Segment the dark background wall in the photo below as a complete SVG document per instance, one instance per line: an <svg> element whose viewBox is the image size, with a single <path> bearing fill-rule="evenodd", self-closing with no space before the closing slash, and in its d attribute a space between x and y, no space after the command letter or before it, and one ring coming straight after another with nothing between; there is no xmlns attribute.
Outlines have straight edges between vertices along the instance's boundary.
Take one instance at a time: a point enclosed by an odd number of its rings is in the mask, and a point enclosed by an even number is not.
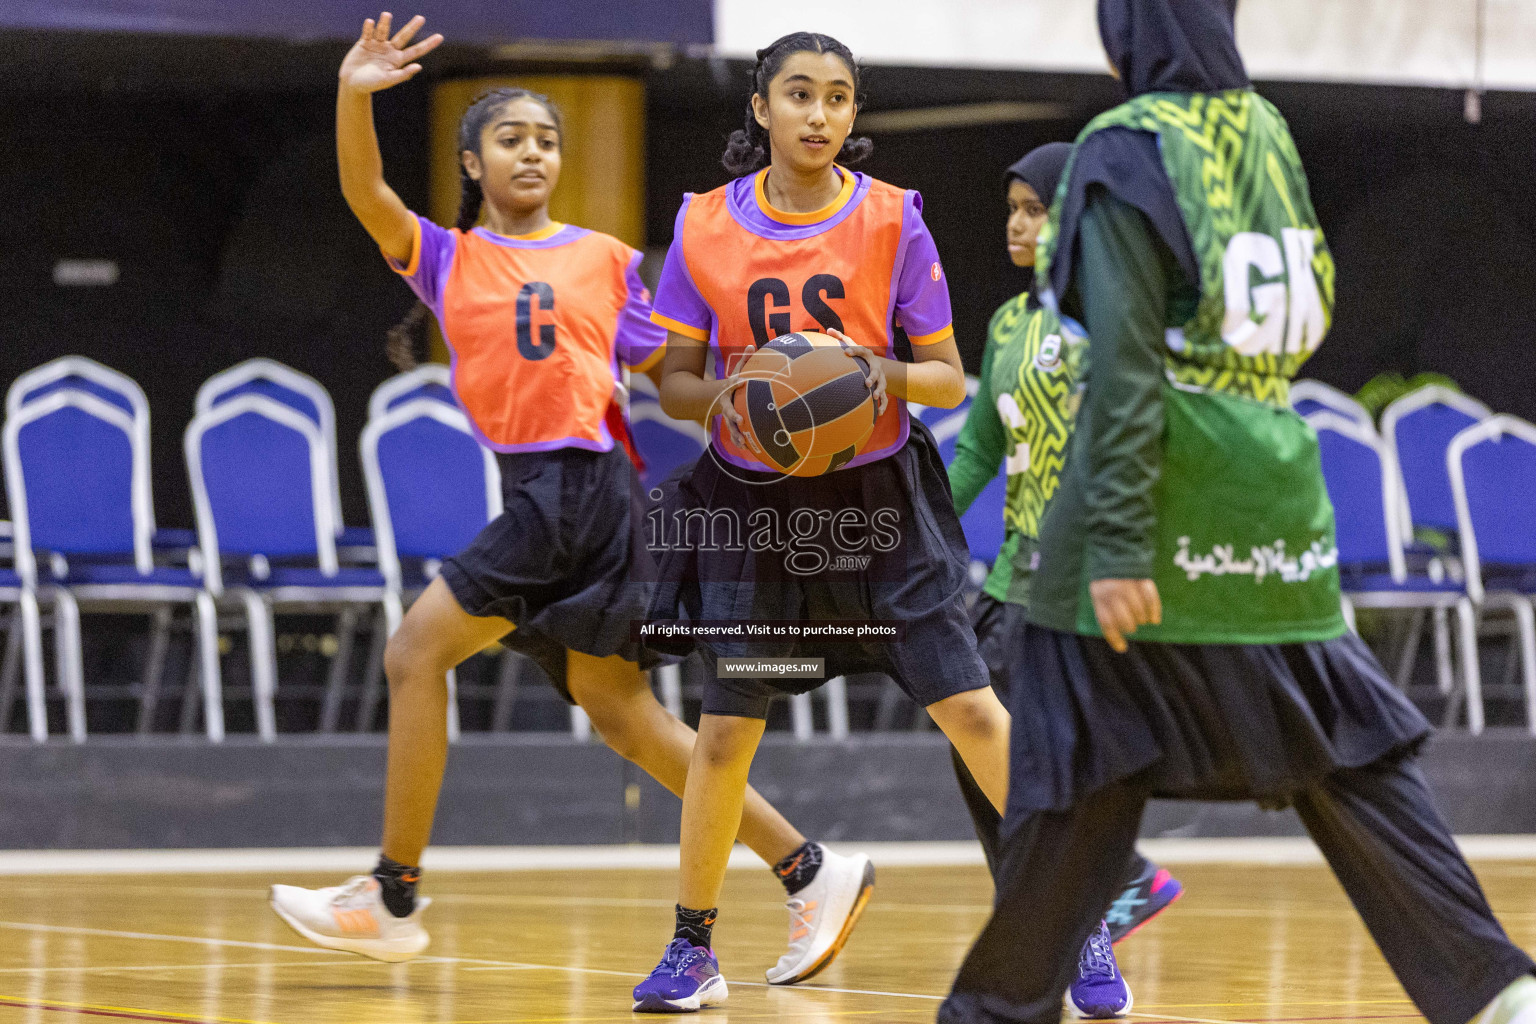
<svg viewBox="0 0 1536 1024"><path fill-rule="evenodd" d="M314 375L332 390L337 407L348 522L367 521L360 476L352 456L370 390L393 371L383 357L382 334L412 303L339 198L332 146L333 71L345 47L0 32L0 127L7 154L0 166L1 381L64 352L90 355L135 376L148 391L153 411L156 502L163 525L191 524L180 440L198 383L249 355L269 355ZM1353 391L1379 371L1437 370L1499 409L1536 419L1536 233L1535 94L1491 94L1478 127L1463 122L1461 94L1442 90L1299 84L1260 84L1290 119L1340 271L1335 329L1308 372ZM991 310L1025 283L1003 255L1001 169L1035 144L1072 137L1088 118L1116 101L1116 86L1105 77L881 67L867 73L868 111L999 100L1054 100L1059 115L1050 120L881 135L866 171L919 191L949 273L961 350L974 371ZM747 73L737 62L682 60L668 66L626 65L649 85L647 231L653 248L667 245L681 192L709 190L726 179L717 161L725 137L742 119ZM381 95L376 108L389 178L408 203L423 208L426 194L425 126L429 78ZM116 259L122 280L105 288L62 288L51 283L58 258ZM443 48L430 74L509 69L478 50Z"/></svg>

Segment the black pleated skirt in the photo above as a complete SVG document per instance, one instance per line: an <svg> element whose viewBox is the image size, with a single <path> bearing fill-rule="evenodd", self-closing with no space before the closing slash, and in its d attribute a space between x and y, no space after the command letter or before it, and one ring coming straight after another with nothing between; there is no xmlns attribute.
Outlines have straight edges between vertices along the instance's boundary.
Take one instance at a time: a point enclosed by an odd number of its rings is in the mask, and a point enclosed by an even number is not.
<svg viewBox="0 0 1536 1024"><path fill-rule="evenodd" d="M1426 720L1392 684L1369 649L1352 632L1330 641L1267 645L1190 645L1131 642L1129 652L1117 655L1102 639L1055 631L1027 622L1022 606L1003 605L978 618L980 648L995 672L1005 679L1012 716L1010 814L1064 809L1098 788L1138 775L1160 797L1218 800L1251 799L1282 807L1294 792L1339 769L1366 766L1386 756L1416 749L1432 731Z"/></svg>

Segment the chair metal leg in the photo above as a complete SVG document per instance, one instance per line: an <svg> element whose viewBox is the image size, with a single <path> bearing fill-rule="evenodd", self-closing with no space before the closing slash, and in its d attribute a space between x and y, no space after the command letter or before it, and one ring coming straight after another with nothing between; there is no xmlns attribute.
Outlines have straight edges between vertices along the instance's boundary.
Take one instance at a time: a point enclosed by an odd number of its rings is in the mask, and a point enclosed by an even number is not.
<svg viewBox="0 0 1536 1024"><path fill-rule="evenodd" d="M491 728L493 732L502 733L510 731L513 710L515 703L520 674L517 653L505 648L500 655L495 702L493 706Z"/></svg>
<svg viewBox="0 0 1536 1024"><path fill-rule="evenodd" d="M392 636L399 628L403 620L403 603L399 594L391 592L385 595L382 602L386 618L385 626L387 636Z"/></svg>
<svg viewBox="0 0 1536 1024"><path fill-rule="evenodd" d="M681 720L683 716L682 687L682 669L680 664L667 664L659 667L654 670L662 704L670 714Z"/></svg>
<svg viewBox="0 0 1536 1024"><path fill-rule="evenodd" d="M828 681L822 688L822 692L827 702L828 714L828 731L831 738L837 740L847 739L849 734L849 715L847 695L847 682L845 677L837 676Z"/></svg>
<svg viewBox="0 0 1536 1024"><path fill-rule="evenodd" d="M337 649L329 667L327 683L319 721L319 733L330 734L336 731L350 668L352 651L356 636L358 617L358 609L346 608L337 614L336 627Z"/></svg>
<svg viewBox="0 0 1536 1024"><path fill-rule="evenodd" d="M36 592L24 587L19 599L21 611L24 652L23 663L30 735L34 742L46 742L48 734L41 632L41 618Z"/></svg>
<svg viewBox="0 0 1536 1024"><path fill-rule="evenodd" d="M1413 610L1408 624L1394 677L1397 687L1401 690L1406 690L1412 679L1412 673L1418 661L1418 650L1421 643L1424 627L1430 611L1425 608L1418 608Z"/></svg>
<svg viewBox="0 0 1536 1024"><path fill-rule="evenodd" d="M78 602L68 590L61 587L52 592L55 616L55 650L59 686L65 697L67 727L71 740L78 744L86 741L86 723L81 632Z"/></svg>
<svg viewBox="0 0 1536 1024"><path fill-rule="evenodd" d="M810 693L793 694L789 699L792 730L795 739L800 742L807 742L812 738L814 731L814 715Z"/></svg>
<svg viewBox="0 0 1536 1024"><path fill-rule="evenodd" d="M387 636L387 612L381 610L374 618L371 633L368 658L363 680L355 726L356 733L367 733L371 727L381 694L383 678L383 659Z"/></svg>
<svg viewBox="0 0 1536 1024"><path fill-rule="evenodd" d="M20 680L22 641L21 615L19 608L7 620L7 639L4 657L0 665L0 734L8 731Z"/></svg>
<svg viewBox="0 0 1536 1024"><path fill-rule="evenodd" d="M570 709L571 732L577 742L584 743L591 741L592 727L590 719L586 712L578 706L572 705Z"/></svg>
<svg viewBox="0 0 1536 1024"><path fill-rule="evenodd" d="M163 672L169 644L172 621L172 609L167 605L153 612L148 649L146 655L141 683L140 706L136 731L139 736L149 735L152 731L159 698ZM194 623L194 649L196 628Z"/></svg>
<svg viewBox="0 0 1536 1024"><path fill-rule="evenodd" d="M1441 605L1433 609L1433 639L1438 688L1442 694L1449 693L1454 687L1454 672L1450 647L1449 610Z"/></svg>
<svg viewBox="0 0 1536 1024"><path fill-rule="evenodd" d="M178 734L184 737L191 737L197 733L196 724L200 713L204 711L203 704L202 680L205 673L200 652L195 649L190 659L182 693L182 701L179 718Z"/></svg>
<svg viewBox="0 0 1536 1024"><path fill-rule="evenodd" d="M1536 610L1529 599L1517 599L1512 603L1518 625L1524 690L1526 701L1527 731L1536 737Z"/></svg>
<svg viewBox="0 0 1536 1024"><path fill-rule="evenodd" d="M1484 709L1482 695L1480 666L1478 656L1476 611L1470 599L1462 598L1456 605L1462 653L1464 686L1467 704L1468 729L1471 734L1480 735L1484 729Z"/></svg>
<svg viewBox="0 0 1536 1024"><path fill-rule="evenodd" d="M205 733L211 743L223 743L225 736L225 722L222 701L222 681L220 661L217 606L212 596L204 591L197 595L194 608L195 650L195 661L204 712Z"/></svg>
<svg viewBox="0 0 1536 1024"><path fill-rule="evenodd" d="M250 645L254 703L258 734L263 742L271 743L276 741L275 698L277 675L275 641L275 628L272 609L258 592L246 589L239 594L246 612Z"/></svg>
<svg viewBox="0 0 1536 1024"><path fill-rule="evenodd" d="M445 680L447 689L447 737L450 744L458 742L461 734L461 727L458 702L456 669L450 669L446 674Z"/></svg>

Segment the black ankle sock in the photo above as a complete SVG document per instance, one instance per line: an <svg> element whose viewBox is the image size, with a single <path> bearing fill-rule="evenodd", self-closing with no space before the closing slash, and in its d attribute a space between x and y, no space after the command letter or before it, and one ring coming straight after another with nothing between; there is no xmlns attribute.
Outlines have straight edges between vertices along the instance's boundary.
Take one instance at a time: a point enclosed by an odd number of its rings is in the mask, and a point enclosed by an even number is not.
<svg viewBox="0 0 1536 1024"><path fill-rule="evenodd" d="M807 841L777 864L772 869L790 895L794 895L810 884L816 876L822 863L822 849L817 843Z"/></svg>
<svg viewBox="0 0 1536 1024"><path fill-rule="evenodd" d="M718 909L694 910L685 908L679 904L676 908L676 924L674 939L685 939L693 945L707 949L712 948L712 928L718 914Z"/></svg>
<svg viewBox="0 0 1536 1024"><path fill-rule="evenodd" d="M404 865L382 855L372 875L380 883L382 901L393 916L400 918L408 916L415 908L416 889L420 878L420 868Z"/></svg>

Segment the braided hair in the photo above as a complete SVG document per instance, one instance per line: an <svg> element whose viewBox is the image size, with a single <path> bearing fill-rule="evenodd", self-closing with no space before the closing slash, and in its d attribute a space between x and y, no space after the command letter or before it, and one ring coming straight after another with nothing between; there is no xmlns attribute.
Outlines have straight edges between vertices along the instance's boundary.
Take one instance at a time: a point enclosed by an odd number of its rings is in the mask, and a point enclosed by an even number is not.
<svg viewBox="0 0 1536 1024"><path fill-rule="evenodd" d="M469 152L480 154L482 130L508 104L519 99L528 99L544 107L555 124L558 134L564 135L561 111L548 96L521 88L501 87L484 93L474 99L461 119L458 136L458 153ZM424 303L417 302L402 320L387 332L386 355L402 373L415 368L422 360L429 309ZM455 227L462 232L469 232L478 222L483 204L483 193L480 183L470 176L461 159L459 164L460 182L460 200Z"/></svg>
<svg viewBox="0 0 1536 1024"><path fill-rule="evenodd" d="M753 74L754 94L768 100L768 87L790 57L798 53L833 54L846 64L853 78L856 106L862 106L864 97L860 92L861 70L848 47L833 37L821 33L797 32L782 37L758 52ZM740 176L754 172L770 162L770 142L768 133L757 120L749 96L744 127L731 133L721 164L733 175ZM848 137L837 156L841 164L852 165L868 157L873 150L873 141L866 137Z"/></svg>

